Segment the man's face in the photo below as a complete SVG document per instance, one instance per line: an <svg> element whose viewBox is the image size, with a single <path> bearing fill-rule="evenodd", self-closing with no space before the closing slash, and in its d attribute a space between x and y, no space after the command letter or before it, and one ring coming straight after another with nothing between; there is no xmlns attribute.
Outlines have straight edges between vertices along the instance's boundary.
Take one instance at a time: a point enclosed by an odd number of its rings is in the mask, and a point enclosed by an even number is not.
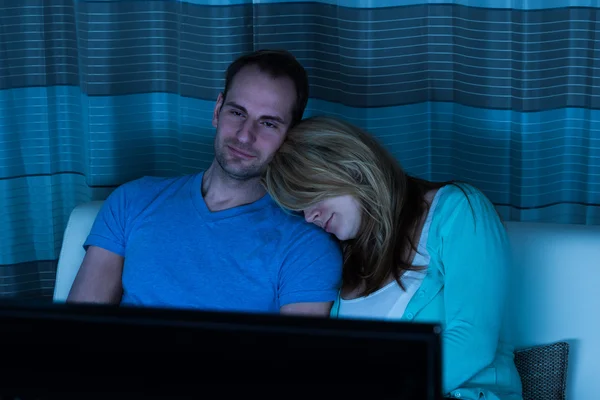
<svg viewBox="0 0 600 400"><path fill-rule="evenodd" d="M215 148L215 157L220 166L231 178L245 180L260 176L282 143L292 120L292 111L296 97L295 84L288 77L275 79L253 66L248 66L241 69L232 81L226 98L219 94L213 116L213 125L216 129Z"/></svg>

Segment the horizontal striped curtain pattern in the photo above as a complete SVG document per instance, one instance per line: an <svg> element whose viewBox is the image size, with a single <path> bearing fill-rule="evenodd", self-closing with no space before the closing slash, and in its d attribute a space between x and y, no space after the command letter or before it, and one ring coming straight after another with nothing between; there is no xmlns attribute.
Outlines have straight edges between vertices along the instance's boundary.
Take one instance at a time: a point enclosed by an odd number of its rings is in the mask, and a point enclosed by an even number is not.
<svg viewBox="0 0 600 400"><path fill-rule="evenodd" d="M433 180L461 179L475 184L488 195L506 220L591 224L600 224L600 72L598 5L592 1L348 1L291 2L283 1L122 1L24 0L0 2L0 241L0 296L51 296L56 261L68 215L77 204L106 197L116 186L144 175L170 176L190 173L207 167L212 159L214 130L209 122L215 100L223 85L224 68L237 56L259 48L286 48L294 53L310 73L311 97L306 115L329 114L344 118L373 132L395 154L409 173Z"/></svg>

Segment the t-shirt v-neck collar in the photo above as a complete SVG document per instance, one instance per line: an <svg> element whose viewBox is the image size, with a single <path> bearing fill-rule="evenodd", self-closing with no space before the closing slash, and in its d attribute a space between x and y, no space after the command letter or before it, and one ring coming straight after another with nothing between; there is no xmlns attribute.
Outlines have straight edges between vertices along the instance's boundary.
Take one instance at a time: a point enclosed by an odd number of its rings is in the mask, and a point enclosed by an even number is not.
<svg viewBox="0 0 600 400"><path fill-rule="evenodd" d="M202 182L204 174L204 171L197 174L193 180L190 189L190 197L196 209L202 218L208 221L216 221L233 217L250 212L256 211L267 207L271 202L271 198L268 193L256 201L251 203L227 209L213 212L209 209L202 195Z"/></svg>

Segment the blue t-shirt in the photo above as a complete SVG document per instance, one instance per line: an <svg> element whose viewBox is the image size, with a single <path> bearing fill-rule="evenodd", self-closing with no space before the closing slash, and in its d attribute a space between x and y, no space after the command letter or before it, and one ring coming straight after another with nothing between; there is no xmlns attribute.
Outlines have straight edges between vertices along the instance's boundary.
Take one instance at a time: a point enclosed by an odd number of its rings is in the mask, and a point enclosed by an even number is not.
<svg viewBox="0 0 600 400"><path fill-rule="evenodd" d="M102 206L84 246L98 246L124 257L122 305L187 308L223 311L258 312L278 312L283 305L301 302L323 302L335 300L341 282L342 256L338 243L329 235L314 225L306 223L302 217L283 211L268 194L254 203L212 213L206 206L201 191L203 173L183 177L167 178L146 177L122 185L113 192Z"/></svg>

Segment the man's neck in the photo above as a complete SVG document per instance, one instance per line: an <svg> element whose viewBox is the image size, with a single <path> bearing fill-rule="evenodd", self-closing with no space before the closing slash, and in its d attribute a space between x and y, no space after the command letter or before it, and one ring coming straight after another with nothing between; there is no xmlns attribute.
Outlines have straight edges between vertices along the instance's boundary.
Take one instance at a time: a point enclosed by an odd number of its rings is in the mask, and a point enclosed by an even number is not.
<svg viewBox="0 0 600 400"><path fill-rule="evenodd" d="M219 164L215 160L208 169L204 173L202 182L201 193L207 206L210 211L215 212L224 210L255 202L264 196L266 192L260 183L260 178L255 178L243 181L232 178L223 171Z"/></svg>

